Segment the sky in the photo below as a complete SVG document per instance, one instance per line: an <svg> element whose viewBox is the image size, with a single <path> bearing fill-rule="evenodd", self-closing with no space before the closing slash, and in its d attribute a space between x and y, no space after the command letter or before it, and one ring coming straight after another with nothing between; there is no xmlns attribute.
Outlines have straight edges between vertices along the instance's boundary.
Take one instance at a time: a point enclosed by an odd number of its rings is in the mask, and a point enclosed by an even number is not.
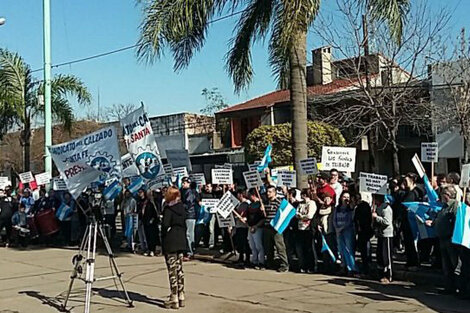
<svg viewBox="0 0 470 313"><path fill-rule="evenodd" d="M135 55L135 50L130 50L76 64L68 65L53 69L53 74L73 74L82 79L93 96L92 110L97 110L99 101L101 113L112 104L144 102L150 115L169 114L179 112L197 112L206 105L201 93L202 88L218 88L227 102L231 105L259 96L275 89L276 85L267 61L268 55L266 45L261 43L254 46L252 56L255 74L252 84L238 95L234 93L233 84L224 69L224 59L237 17L233 17L212 24L204 48L196 54L188 68L177 73L173 72L173 61L169 52L152 65L144 64L138 61ZM139 35L138 28L142 18L141 10L134 0L51 0L52 65L94 55L132 45L137 42ZM7 19L6 25L0 26L0 47L19 53L33 70L42 68L43 49L42 42L42 0L0 0L0 15ZM434 11L444 6L453 13L449 26L449 32L457 34L462 26L470 29L470 21L467 16L470 11L470 0L428 0L429 5ZM334 0L323 0L321 14L335 14L337 8ZM310 35L307 46L309 50L319 47L322 44ZM85 116L86 109L74 105L77 116ZM41 79L42 71L34 72L35 77Z"/></svg>

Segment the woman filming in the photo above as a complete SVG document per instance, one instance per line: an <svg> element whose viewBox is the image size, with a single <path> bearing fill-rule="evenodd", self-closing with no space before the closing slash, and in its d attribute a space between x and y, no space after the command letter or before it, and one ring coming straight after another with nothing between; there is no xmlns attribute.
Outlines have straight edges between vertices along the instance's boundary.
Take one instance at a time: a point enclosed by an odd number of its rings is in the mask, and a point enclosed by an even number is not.
<svg viewBox="0 0 470 313"><path fill-rule="evenodd" d="M180 191L174 187L169 187L165 195L165 206L163 210L162 233L162 250L165 257L169 277L170 289L170 295L168 301L165 301L165 308L176 309L185 306L184 285L184 275L182 266L184 253L187 251L185 215L185 209L181 199Z"/></svg>

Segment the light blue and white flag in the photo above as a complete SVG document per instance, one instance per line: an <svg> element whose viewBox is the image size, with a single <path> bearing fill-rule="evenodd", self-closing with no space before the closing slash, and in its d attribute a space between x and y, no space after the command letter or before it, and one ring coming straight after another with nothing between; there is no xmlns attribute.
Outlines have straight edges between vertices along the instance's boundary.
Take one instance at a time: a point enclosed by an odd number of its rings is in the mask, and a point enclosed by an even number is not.
<svg viewBox="0 0 470 313"><path fill-rule="evenodd" d="M57 210L56 213L56 217L61 221L63 221L72 215L73 211L73 209L69 206L64 203L61 203L61 204Z"/></svg>
<svg viewBox="0 0 470 313"><path fill-rule="evenodd" d="M134 232L134 231L137 227L135 226L138 225L138 215L136 214L127 214L125 224L125 236L126 238L130 238L133 236Z"/></svg>
<svg viewBox="0 0 470 313"><path fill-rule="evenodd" d="M439 198L436 191L433 188L426 174L423 177L424 185L429 203L432 204L437 204L439 199Z"/></svg>
<svg viewBox="0 0 470 313"><path fill-rule="evenodd" d="M321 252L328 252L334 264L336 262L336 258L333 252L330 248L326 241L326 240L323 234L321 234L322 238L322 245Z"/></svg>
<svg viewBox="0 0 470 313"><path fill-rule="evenodd" d="M104 196L106 200L113 200L121 193L122 189L122 188L118 181L116 180L113 181L113 182L106 187L103 191L103 196Z"/></svg>
<svg viewBox="0 0 470 313"><path fill-rule="evenodd" d="M271 155L272 150L272 146L273 145L269 144L266 149L263 157L260 164L257 167L258 172L263 172L264 170L264 169L268 168L269 164L272 160Z"/></svg>
<svg viewBox="0 0 470 313"><path fill-rule="evenodd" d="M136 194L139 190L140 189L144 186L144 181L142 177L139 177L134 180L134 182L133 180L127 188L132 194Z"/></svg>
<svg viewBox="0 0 470 313"><path fill-rule="evenodd" d="M270 225L281 235L288 226L291 220L295 215L296 213L296 209L285 199L284 198L281 202L279 207L274 218L274 219L271 220Z"/></svg>
<svg viewBox="0 0 470 313"><path fill-rule="evenodd" d="M425 225L426 220L434 220L437 214L442 208L439 203L435 203L434 205L427 202L404 202L403 205L408 208L408 218L413 236L414 240L432 238L436 237L433 227L429 227Z"/></svg>
<svg viewBox="0 0 470 313"><path fill-rule="evenodd" d="M458 208L456 216L456 220L453 233L452 243L464 246L468 249L470 249L470 208L466 204L461 202Z"/></svg>

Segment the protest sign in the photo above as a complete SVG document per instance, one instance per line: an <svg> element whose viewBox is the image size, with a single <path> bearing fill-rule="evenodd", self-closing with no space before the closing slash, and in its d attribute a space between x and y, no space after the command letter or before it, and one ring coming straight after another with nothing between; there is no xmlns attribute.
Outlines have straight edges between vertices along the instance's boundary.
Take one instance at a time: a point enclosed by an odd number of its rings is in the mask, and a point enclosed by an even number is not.
<svg viewBox="0 0 470 313"><path fill-rule="evenodd" d="M214 169L232 169L232 164L228 163L226 163L222 165L218 164L217 163L214 167L216 168Z"/></svg>
<svg viewBox="0 0 470 313"><path fill-rule="evenodd" d="M277 175L277 185L279 186L283 186L283 185L289 188L295 188L296 186L296 171L284 170L278 170Z"/></svg>
<svg viewBox="0 0 470 313"><path fill-rule="evenodd" d="M184 149L169 149L171 150L166 150L166 154L168 162L169 163L171 163L173 167L186 167L191 173L192 169L188 151Z"/></svg>
<svg viewBox="0 0 470 313"><path fill-rule="evenodd" d="M412 159L412 162L416 169L418 173L418 174L421 178L426 175L425 170L417 154L415 154Z"/></svg>
<svg viewBox="0 0 470 313"><path fill-rule="evenodd" d="M210 212L211 213L216 213L217 211L217 205L220 200L220 199L211 198L207 198L205 199L201 199L201 205L207 208Z"/></svg>
<svg viewBox="0 0 470 313"><path fill-rule="evenodd" d="M430 142L424 143L425 142L421 143L421 161L424 162L438 162L438 143L436 142Z"/></svg>
<svg viewBox="0 0 470 313"><path fill-rule="evenodd" d="M308 175L314 175L318 173L317 164L316 158L306 158L308 159L300 160L300 169L303 174Z"/></svg>
<svg viewBox="0 0 470 313"><path fill-rule="evenodd" d="M182 178L184 177L188 177L189 176L188 171L186 167L176 167L178 168L173 168L173 172L175 176L178 176Z"/></svg>
<svg viewBox="0 0 470 313"><path fill-rule="evenodd" d="M470 187L470 164L466 164L462 166L461 176L461 180L460 181L459 186L463 188L468 187L466 188Z"/></svg>
<svg viewBox="0 0 470 313"><path fill-rule="evenodd" d="M233 216L233 214L231 214L225 218L219 214L216 214L219 227L222 228L234 227L235 225L235 220Z"/></svg>
<svg viewBox="0 0 470 313"><path fill-rule="evenodd" d="M24 184L26 184L34 181L35 180L33 175L31 171L27 172L21 173L19 175L20 181Z"/></svg>
<svg viewBox="0 0 470 313"><path fill-rule="evenodd" d="M194 173L190 175L191 180L195 182L198 186L202 186L206 184L206 181L204 173Z"/></svg>
<svg viewBox="0 0 470 313"><path fill-rule="evenodd" d="M217 211L222 217L227 218L233 210L239 203L239 202L235 196L229 191L222 196L222 197L217 204Z"/></svg>
<svg viewBox="0 0 470 313"><path fill-rule="evenodd" d="M52 177L50 173L49 172L45 172L40 174L35 175L35 179L38 186L43 186L49 184Z"/></svg>
<svg viewBox="0 0 470 313"><path fill-rule="evenodd" d="M231 169L228 169L225 168L221 169L212 169L211 174L212 172L212 183L215 184L233 184L233 173Z"/></svg>
<svg viewBox="0 0 470 313"><path fill-rule="evenodd" d="M360 177L359 175L360 181L360 192L366 192L374 194L385 194L387 190L388 177L385 175L379 175L377 174L360 172Z"/></svg>
<svg viewBox="0 0 470 313"><path fill-rule="evenodd" d="M243 174L246 184L247 189L261 187L263 183L262 182L259 172L256 170L252 170L254 171L249 171L243 172Z"/></svg>
<svg viewBox="0 0 470 313"><path fill-rule="evenodd" d="M122 177L125 178L133 177L141 175L136 165L134 160L131 155L128 153L121 157L122 173Z"/></svg>
<svg viewBox="0 0 470 313"><path fill-rule="evenodd" d="M335 169L339 171L346 172L355 172L356 148L338 147L334 147L324 146L322 149L322 161L321 159L322 166L322 170L328 170Z"/></svg>
<svg viewBox="0 0 470 313"><path fill-rule="evenodd" d="M175 176L175 174L173 170L173 167L171 163L168 163L163 165L164 171L166 175L171 177L174 176Z"/></svg>
<svg viewBox="0 0 470 313"><path fill-rule="evenodd" d="M65 191L67 190L67 186L64 180L58 177L54 177L52 180L52 182L53 190L58 191Z"/></svg>
<svg viewBox="0 0 470 313"><path fill-rule="evenodd" d="M11 183L8 177L0 177L0 189L4 190L6 187L11 185Z"/></svg>
<svg viewBox="0 0 470 313"><path fill-rule="evenodd" d="M122 127L124 139L128 151L131 155L142 177L147 180L151 180L164 173L160 155L150 121L142 106L122 119L120 122Z"/></svg>

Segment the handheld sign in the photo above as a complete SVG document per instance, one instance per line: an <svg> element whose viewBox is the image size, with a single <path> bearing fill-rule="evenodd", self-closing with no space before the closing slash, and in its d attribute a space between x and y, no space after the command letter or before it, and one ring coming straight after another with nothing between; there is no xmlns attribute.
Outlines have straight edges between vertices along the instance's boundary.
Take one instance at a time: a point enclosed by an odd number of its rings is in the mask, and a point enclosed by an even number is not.
<svg viewBox="0 0 470 313"><path fill-rule="evenodd" d="M222 197L217 204L217 211L222 217L227 218L232 212L239 203L238 199L236 199L230 191L227 191Z"/></svg>
<svg viewBox="0 0 470 313"><path fill-rule="evenodd" d="M227 185L233 184L233 173L231 169L228 169L225 168L221 169L212 169L212 183L215 184L229 184Z"/></svg>
<svg viewBox="0 0 470 313"><path fill-rule="evenodd" d="M192 171L191 163L190 160L188 150L182 149L169 149L171 150L166 150L166 154L168 162L169 163L170 163L175 167L185 167L190 171Z"/></svg>
<svg viewBox="0 0 470 313"><path fill-rule="evenodd" d="M461 176L461 180L460 181L459 186L463 188L468 187L466 188L470 187L470 164L466 164L462 166Z"/></svg>
<svg viewBox="0 0 470 313"><path fill-rule="evenodd" d="M0 189L2 189L2 190L6 188L6 187L11 185L11 183L8 177L0 177Z"/></svg>
<svg viewBox="0 0 470 313"><path fill-rule="evenodd" d="M190 177L198 186L202 186L206 184L206 181L204 173L194 173L190 175Z"/></svg>
<svg viewBox="0 0 470 313"><path fill-rule="evenodd" d="M415 154L412 159L412 162L416 169L418 173L418 174L421 178L425 176L425 170L417 154Z"/></svg>
<svg viewBox="0 0 470 313"><path fill-rule="evenodd" d="M300 167L301 173L305 174L306 175L314 175L318 173L317 164L316 158L306 158L308 159L301 160L300 163Z"/></svg>
<svg viewBox="0 0 470 313"><path fill-rule="evenodd" d="M219 227L222 228L234 227L235 225L235 220L233 216L233 214L231 214L225 218L219 214L216 214Z"/></svg>
<svg viewBox="0 0 470 313"><path fill-rule="evenodd" d="M176 167L178 168L173 168L173 172L175 176L178 176L182 178L183 177L187 177L189 176L188 171L186 167Z"/></svg>
<svg viewBox="0 0 470 313"><path fill-rule="evenodd" d="M208 209L210 213L216 213L217 211L217 205L220 200L221 199L216 199L208 198L206 199L201 199L201 205Z"/></svg>
<svg viewBox="0 0 470 313"><path fill-rule="evenodd" d="M256 170L251 171L243 172L243 174L246 184L247 189L251 189L254 188L261 187L263 183L262 182L261 178L258 171Z"/></svg>
<svg viewBox="0 0 470 313"><path fill-rule="evenodd" d="M35 180L33 175L31 171L23 173L21 173L19 175L20 181L24 184L29 183Z"/></svg>
<svg viewBox="0 0 470 313"><path fill-rule="evenodd" d="M424 162L438 162L438 143L436 142L429 142L427 143L421 143L421 161Z"/></svg>
<svg viewBox="0 0 470 313"><path fill-rule="evenodd" d="M49 184L49 183L52 178L50 173L48 172L43 172L45 173L37 174L35 177L37 184L37 185L42 186Z"/></svg>
<svg viewBox="0 0 470 313"><path fill-rule="evenodd" d="M355 172L356 148L338 147L334 147L324 146L322 149L322 161L321 159L322 166L322 170L328 170L335 169L342 172Z"/></svg>
<svg viewBox="0 0 470 313"><path fill-rule="evenodd" d="M171 163L166 163L168 164L164 164L163 166L165 174L171 177L172 176L177 175L174 172L174 171L173 167Z"/></svg>
<svg viewBox="0 0 470 313"><path fill-rule="evenodd" d="M295 188L297 184L296 183L296 171L284 170L279 170L277 174L277 185L280 186L284 185L285 186L289 188Z"/></svg>
<svg viewBox="0 0 470 313"><path fill-rule="evenodd" d="M371 173L367 173L361 172L359 177L360 179L360 192L366 192L374 194L385 194L387 187L388 177L385 175L380 175Z"/></svg>
<svg viewBox="0 0 470 313"><path fill-rule="evenodd" d="M214 167L216 168L214 169L232 169L232 164L228 163L226 163L222 165L218 164L217 163Z"/></svg>

